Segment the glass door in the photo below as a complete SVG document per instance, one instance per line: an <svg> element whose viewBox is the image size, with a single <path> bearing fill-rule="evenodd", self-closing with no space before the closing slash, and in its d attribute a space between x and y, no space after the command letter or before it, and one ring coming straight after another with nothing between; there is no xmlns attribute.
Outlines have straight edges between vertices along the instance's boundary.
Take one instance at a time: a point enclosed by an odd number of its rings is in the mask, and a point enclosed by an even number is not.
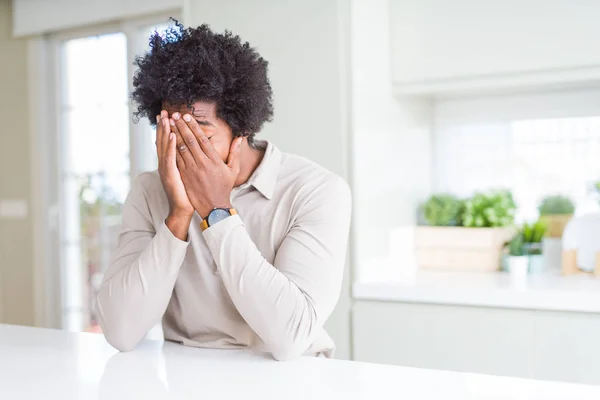
<svg viewBox="0 0 600 400"><path fill-rule="evenodd" d="M130 100L134 58L148 51L148 38L151 33L166 30L168 23L157 24L147 20L120 23L113 31L96 35L75 37L58 41L57 48L57 142L58 180L57 184L59 225L56 239L60 271L61 323L63 330L100 332L94 304L103 276L115 253L120 228L122 207L130 187L130 179L144 171L155 169L157 165L154 130L147 120L134 121L131 113L136 109ZM166 17L153 20L167 21Z"/></svg>
<svg viewBox="0 0 600 400"><path fill-rule="evenodd" d="M60 49L61 83L62 102L59 107L61 168L60 175L61 231L62 301L63 327L71 331L98 330L93 304L96 289L115 251L122 206L129 189L130 154L127 58L127 39L123 33L112 33L98 36L79 38L63 42Z"/></svg>

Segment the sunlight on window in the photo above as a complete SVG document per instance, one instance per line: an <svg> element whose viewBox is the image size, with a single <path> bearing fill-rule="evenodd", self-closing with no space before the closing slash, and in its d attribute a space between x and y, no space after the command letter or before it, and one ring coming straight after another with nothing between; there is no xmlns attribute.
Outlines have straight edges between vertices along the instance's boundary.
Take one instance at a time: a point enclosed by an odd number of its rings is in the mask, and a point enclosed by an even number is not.
<svg viewBox="0 0 600 400"><path fill-rule="evenodd" d="M516 121L511 124L513 152L513 188L515 198L519 205L519 219L532 219L537 217L537 206L542 198L548 195L559 194L571 197L577 205L577 215L598 209L597 202L591 194L592 183L600 179L600 117L586 117L584 118L570 118Z"/></svg>
<svg viewBox="0 0 600 400"><path fill-rule="evenodd" d="M61 123L62 195L63 233L61 255L63 274L63 317L68 330L95 330L97 326L93 303L103 273L107 268L116 246L122 205L129 189L129 140L128 76L127 71L127 44L125 34L116 33L65 41L61 49L61 75L62 97L60 119Z"/></svg>

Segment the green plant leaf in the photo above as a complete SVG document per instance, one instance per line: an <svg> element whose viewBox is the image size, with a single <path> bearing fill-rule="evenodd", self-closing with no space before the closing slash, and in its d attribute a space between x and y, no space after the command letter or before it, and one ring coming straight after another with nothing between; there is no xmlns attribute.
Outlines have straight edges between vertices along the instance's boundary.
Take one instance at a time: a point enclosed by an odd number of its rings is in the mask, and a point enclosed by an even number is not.
<svg viewBox="0 0 600 400"><path fill-rule="evenodd" d="M541 216L548 215L569 215L574 213L575 207L572 201L568 197L557 195L553 196L548 196L543 199L538 207L538 210Z"/></svg>
<svg viewBox="0 0 600 400"><path fill-rule="evenodd" d="M424 218L429 225L436 226L457 226L462 224L461 217L465 205L463 201L452 195L446 194L432 195L423 205Z"/></svg>
<svg viewBox="0 0 600 400"><path fill-rule="evenodd" d="M463 226L472 227L500 227L509 226L514 223L514 216L516 207L511 192L504 190L498 190L485 193L477 193L470 199L466 201L462 216Z"/></svg>

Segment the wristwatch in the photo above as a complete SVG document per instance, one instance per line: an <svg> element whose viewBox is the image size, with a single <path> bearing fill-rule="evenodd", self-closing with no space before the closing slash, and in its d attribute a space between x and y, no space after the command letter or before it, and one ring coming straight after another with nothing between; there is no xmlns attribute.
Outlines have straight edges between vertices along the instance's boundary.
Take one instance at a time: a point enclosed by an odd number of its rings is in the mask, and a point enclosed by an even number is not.
<svg viewBox="0 0 600 400"><path fill-rule="evenodd" d="M210 227L232 215L236 215L237 211L233 208L214 208L207 217L203 219L200 225L202 231Z"/></svg>

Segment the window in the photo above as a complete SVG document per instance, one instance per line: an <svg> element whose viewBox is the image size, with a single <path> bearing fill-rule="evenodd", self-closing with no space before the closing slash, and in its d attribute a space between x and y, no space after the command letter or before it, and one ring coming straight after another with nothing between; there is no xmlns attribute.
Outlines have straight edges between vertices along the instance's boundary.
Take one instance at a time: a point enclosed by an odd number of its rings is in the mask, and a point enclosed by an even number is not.
<svg viewBox="0 0 600 400"><path fill-rule="evenodd" d="M62 240L63 294L63 311L67 330L76 330L96 326L92 300L103 272L107 268L115 248L122 205L129 189L129 118L127 72L127 43L124 33L115 33L66 41L61 46L61 67L63 102L59 106L60 134L62 163L61 180L63 236Z"/></svg>
<svg viewBox="0 0 600 400"><path fill-rule="evenodd" d="M537 206L542 198L550 194L561 194L569 197L576 203L576 212L580 214L595 210L597 206L592 192L593 182L600 180L600 117L592 117L527 120L515 121L511 124L513 163L513 192L519 207L519 219L530 220L537 218Z"/></svg>
<svg viewBox="0 0 600 400"><path fill-rule="evenodd" d="M513 95L449 99L438 102L435 108L434 125L434 192L450 192L462 197L471 196L473 192L501 188L511 189L518 206L516 222L530 221L538 217L537 207L544 196L557 194L570 197L576 203L576 214L598 211L598 199L592 189L593 183L600 179L600 90L580 90L532 93Z"/></svg>
<svg viewBox="0 0 600 400"><path fill-rule="evenodd" d="M157 163L153 129L147 120L134 121L131 114L135 109L129 98L134 58L148 50L148 37L156 30L163 31L169 26L165 17L116 24L97 33L61 36L54 38L57 75L57 131L56 156L48 158L58 160L58 181L55 186L60 221L55 244L59 250L53 265L60 270L59 292L61 300L60 327L73 331L99 331L94 305L96 294L104 274L114 255L120 227L122 206L129 190L131 178L144 171L156 168Z"/></svg>

